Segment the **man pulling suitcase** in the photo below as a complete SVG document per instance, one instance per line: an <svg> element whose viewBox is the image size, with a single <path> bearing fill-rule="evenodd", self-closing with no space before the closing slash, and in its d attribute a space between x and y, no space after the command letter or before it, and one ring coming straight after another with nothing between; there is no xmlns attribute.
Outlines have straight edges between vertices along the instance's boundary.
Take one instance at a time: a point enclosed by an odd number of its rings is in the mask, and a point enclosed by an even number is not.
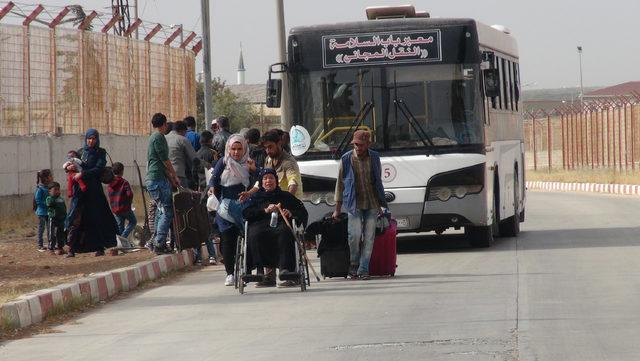
<svg viewBox="0 0 640 361"><path fill-rule="evenodd" d="M387 208L387 204L384 195L384 189L381 178L381 166L379 154L369 148L371 141L370 131L358 130L353 135L352 145L354 149L344 154L341 158L335 191L336 205L332 216L338 222L343 203L348 214L348 239L350 251L350 257L349 278L354 279L369 279L369 264L375 237L376 219L381 213L381 207ZM362 239L362 246L359 245Z"/></svg>

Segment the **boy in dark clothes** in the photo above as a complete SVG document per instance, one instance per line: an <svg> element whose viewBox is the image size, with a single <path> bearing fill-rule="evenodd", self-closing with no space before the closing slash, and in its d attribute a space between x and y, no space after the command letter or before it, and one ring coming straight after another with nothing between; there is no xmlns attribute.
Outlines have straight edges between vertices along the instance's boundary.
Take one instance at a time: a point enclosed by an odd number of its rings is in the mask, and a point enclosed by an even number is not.
<svg viewBox="0 0 640 361"><path fill-rule="evenodd" d="M60 184L56 182L49 183L49 195L46 200L47 211L50 223L49 226L49 249L53 252L55 247L55 254L60 255L64 254L63 248L66 242L65 221L67 214L65 200L61 197Z"/></svg>

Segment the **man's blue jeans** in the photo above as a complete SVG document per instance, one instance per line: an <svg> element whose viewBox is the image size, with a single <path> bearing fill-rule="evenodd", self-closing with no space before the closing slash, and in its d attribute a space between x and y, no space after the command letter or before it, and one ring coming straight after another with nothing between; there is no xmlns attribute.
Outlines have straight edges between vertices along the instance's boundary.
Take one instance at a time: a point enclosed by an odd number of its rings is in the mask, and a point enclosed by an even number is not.
<svg viewBox="0 0 640 361"><path fill-rule="evenodd" d="M369 262L373 247L375 236L376 221L378 213L377 209L356 209L355 214L348 213L348 239L350 250L350 264L353 266L358 266L357 275L369 274Z"/></svg>
<svg viewBox="0 0 640 361"><path fill-rule="evenodd" d="M173 208L171 187L169 183L165 178L161 180L146 180L147 187L152 199L157 203L157 209L155 219L155 245L157 246L166 247L166 241L170 226L173 220L174 215Z"/></svg>
<svg viewBox="0 0 640 361"><path fill-rule="evenodd" d="M118 228L119 233L122 237L127 238L128 236L133 230L137 223L136 217L133 211L129 210L130 211L120 214L116 214L115 216ZM128 222L125 227L125 221L129 221Z"/></svg>

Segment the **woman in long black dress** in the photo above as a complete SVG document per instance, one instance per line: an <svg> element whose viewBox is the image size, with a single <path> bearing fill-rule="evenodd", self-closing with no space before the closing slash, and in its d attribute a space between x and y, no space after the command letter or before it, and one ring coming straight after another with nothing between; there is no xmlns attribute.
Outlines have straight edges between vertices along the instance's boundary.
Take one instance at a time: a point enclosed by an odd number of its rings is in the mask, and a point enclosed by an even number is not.
<svg viewBox="0 0 640 361"><path fill-rule="evenodd" d="M302 202L289 192L281 190L278 186L278 178L274 169L264 168L259 175L260 183L260 190L253 195L244 205L243 216L248 223L248 250L251 254L254 266L270 269L278 267L281 275L295 271L295 256L294 237L282 219L278 208L282 209L285 216L294 219L300 224L306 225L308 214ZM275 285L275 274L265 274L265 280L257 284L258 287L266 287ZM292 281L284 281L279 286L288 287L297 285ZM278 220L275 226L271 224L271 217L274 212Z"/></svg>
<svg viewBox="0 0 640 361"><path fill-rule="evenodd" d="M78 152L82 161L82 170L75 175L76 180L82 179L86 186L86 191L82 191L76 181L73 186L73 196L71 200L69 213L66 222L66 227L68 231L68 237L69 251L66 257L74 257L75 253L94 252L96 256L103 256L106 248L116 246L117 225L104 193L100 178L106 164L106 150L100 147L99 132L92 128L85 133L85 143L82 149ZM72 164L68 171L79 171Z"/></svg>

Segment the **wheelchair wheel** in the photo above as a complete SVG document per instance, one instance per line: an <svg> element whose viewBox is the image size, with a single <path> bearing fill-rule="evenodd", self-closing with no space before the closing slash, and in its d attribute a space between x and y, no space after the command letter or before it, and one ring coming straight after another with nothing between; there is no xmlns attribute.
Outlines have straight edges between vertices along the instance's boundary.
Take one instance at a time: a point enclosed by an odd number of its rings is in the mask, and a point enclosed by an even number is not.
<svg viewBox="0 0 640 361"><path fill-rule="evenodd" d="M240 236L239 236L237 241L236 248L236 253L234 269L234 286L237 290L239 286L239 280L241 276L241 262L242 246L242 242L244 237Z"/></svg>
<svg viewBox="0 0 640 361"><path fill-rule="evenodd" d="M235 284L235 288L238 289L239 293L242 294L244 293L244 288L245 284L244 279L246 275L246 237L239 237L237 244L237 251L235 259L235 268L234 272Z"/></svg>

